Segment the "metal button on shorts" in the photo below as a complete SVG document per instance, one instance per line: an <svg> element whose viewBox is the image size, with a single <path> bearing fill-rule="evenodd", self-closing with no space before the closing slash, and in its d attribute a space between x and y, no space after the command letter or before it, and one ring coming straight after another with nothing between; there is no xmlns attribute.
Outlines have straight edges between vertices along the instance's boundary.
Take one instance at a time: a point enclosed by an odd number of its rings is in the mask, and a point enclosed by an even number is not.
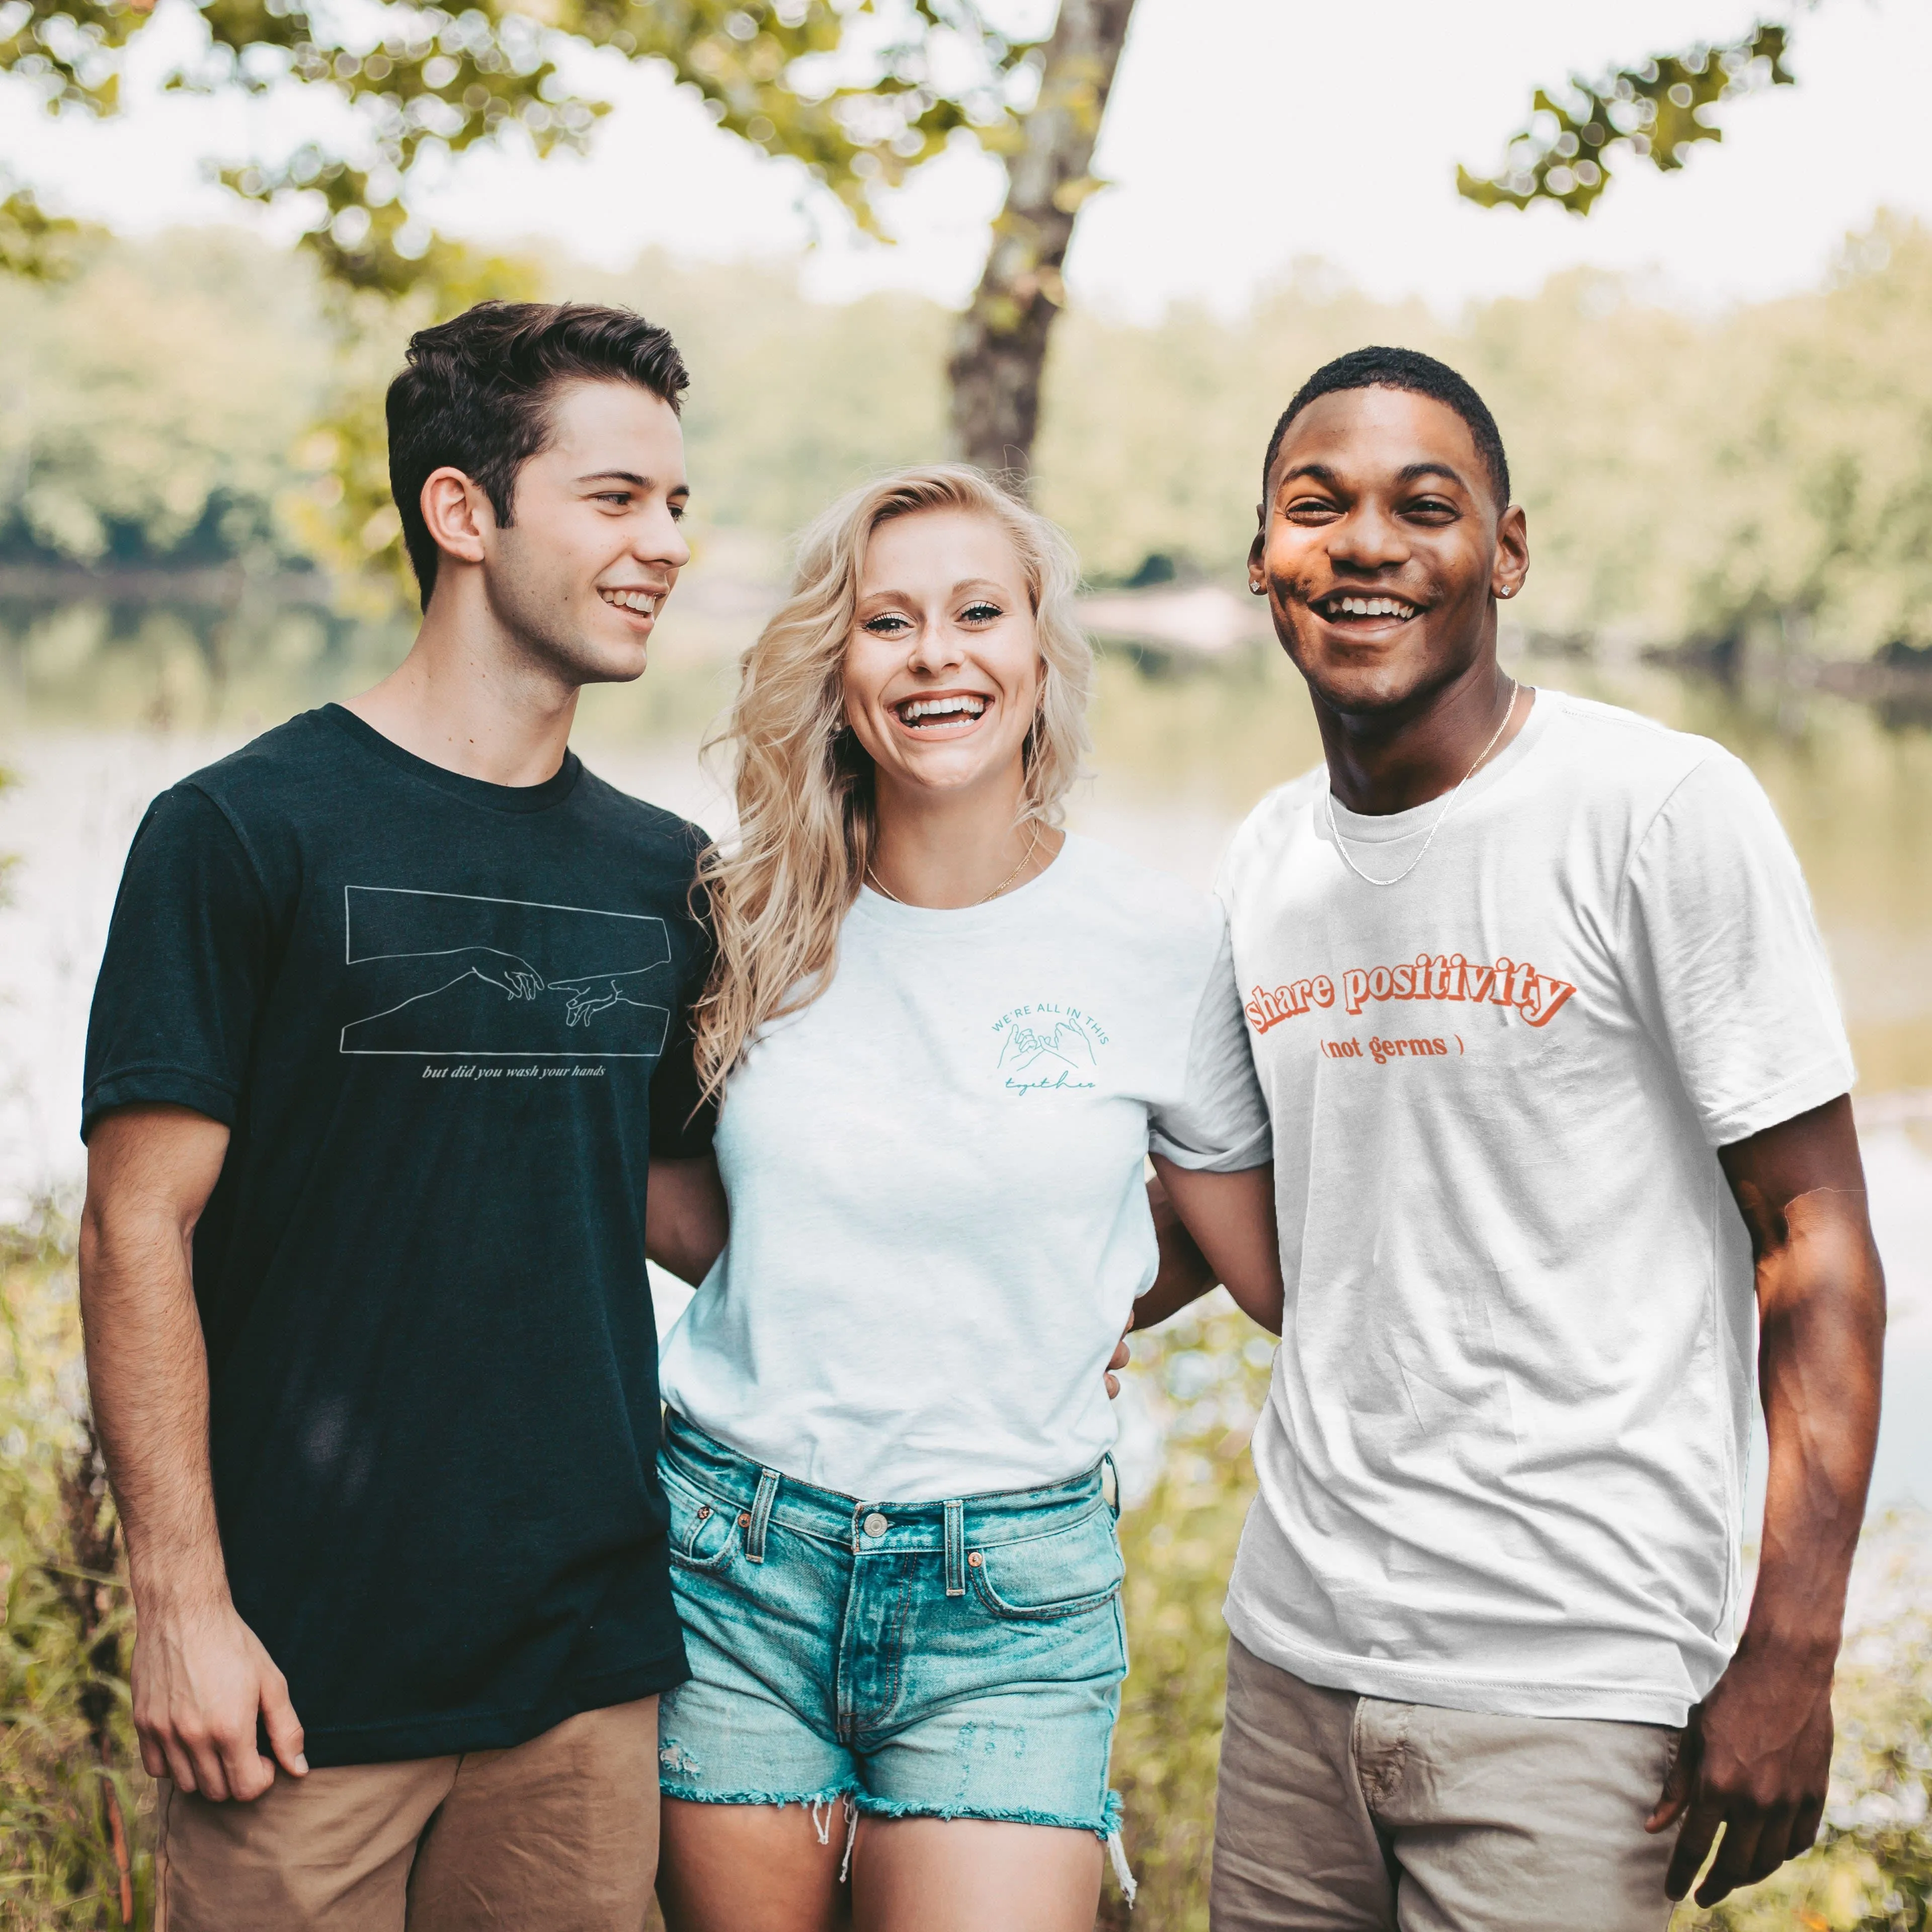
<svg viewBox="0 0 1932 1932"><path fill-rule="evenodd" d="M881 1514L875 1511L868 1514L863 1521L862 1528L866 1535L875 1538L884 1536L889 1527L888 1520Z"/></svg>

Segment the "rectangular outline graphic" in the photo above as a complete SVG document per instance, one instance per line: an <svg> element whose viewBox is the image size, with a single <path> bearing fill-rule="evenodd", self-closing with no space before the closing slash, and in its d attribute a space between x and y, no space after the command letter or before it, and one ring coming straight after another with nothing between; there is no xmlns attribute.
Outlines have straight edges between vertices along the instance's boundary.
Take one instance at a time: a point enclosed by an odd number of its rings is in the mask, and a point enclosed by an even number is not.
<svg viewBox="0 0 1932 1932"><path fill-rule="evenodd" d="M358 956L352 952L350 896L355 892L414 898L436 898L474 904L513 906L536 910L562 910L602 919L629 920L658 928L664 952L664 964L670 964L672 956L664 920L657 915L630 914L544 902L531 902L480 894L460 894L417 888L380 887L344 884L344 962L346 967L383 959L428 956L373 952ZM466 1060L491 1058L535 1059L554 1058L589 1061L619 1058L654 1060L661 1058L669 1034L670 1009L656 1006L639 1010L662 1015L664 1027L656 1052L635 1052L588 1046L566 1050L450 1051L428 1049L350 1048L345 1042L349 1025L364 1024L360 1021L348 1022L338 1034L339 1057L386 1057Z"/></svg>

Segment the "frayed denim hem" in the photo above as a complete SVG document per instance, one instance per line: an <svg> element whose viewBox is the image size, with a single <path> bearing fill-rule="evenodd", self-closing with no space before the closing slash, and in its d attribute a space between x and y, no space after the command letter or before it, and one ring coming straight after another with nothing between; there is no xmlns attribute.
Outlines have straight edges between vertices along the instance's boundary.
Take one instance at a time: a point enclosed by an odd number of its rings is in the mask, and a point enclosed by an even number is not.
<svg viewBox="0 0 1932 1932"><path fill-rule="evenodd" d="M1118 1792L1108 1791L1100 1819L1055 1814L1028 1808L1007 1808L892 1799L876 1796L860 1790L854 1792L854 1801L862 1814L890 1819L918 1817L1012 1822L1088 1832L1103 1843L1119 1834L1123 1817L1122 1802Z"/></svg>
<svg viewBox="0 0 1932 1932"><path fill-rule="evenodd" d="M748 1790L719 1791L686 1786L660 1778L660 1793L663 1797L700 1804L732 1805L761 1805L782 1808L795 1804L814 1809L853 1798L858 1790L855 1783L849 1780L817 1792L800 1794Z"/></svg>

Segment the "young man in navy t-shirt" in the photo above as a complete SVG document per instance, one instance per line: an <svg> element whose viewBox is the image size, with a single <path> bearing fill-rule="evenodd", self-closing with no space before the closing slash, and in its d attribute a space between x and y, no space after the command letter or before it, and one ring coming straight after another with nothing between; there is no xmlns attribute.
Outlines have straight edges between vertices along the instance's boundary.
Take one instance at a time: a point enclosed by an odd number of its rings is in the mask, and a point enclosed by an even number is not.
<svg viewBox="0 0 1932 1932"><path fill-rule="evenodd" d="M423 597L423 626L403 665L360 698L302 715L161 796L135 837L110 932L89 1031L82 1130L90 1152L80 1274L93 1398L127 1539L137 1617L134 1712L148 1769L164 1780L157 1873L169 1932L231 1927L412 1928L490 1922L634 1932L647 1909L656 1856L656 1696L686 1674L668 1586L647 1246L676 1264L678 1190L709 1140L693 1104L687 1019L710 956L690 894L702 832L593 778L567 747L580 687L640 675L656 620L688 557L680 404L687 376L666 332L610 308L488 304L416 336L388 399L392 483Z"/></svg>

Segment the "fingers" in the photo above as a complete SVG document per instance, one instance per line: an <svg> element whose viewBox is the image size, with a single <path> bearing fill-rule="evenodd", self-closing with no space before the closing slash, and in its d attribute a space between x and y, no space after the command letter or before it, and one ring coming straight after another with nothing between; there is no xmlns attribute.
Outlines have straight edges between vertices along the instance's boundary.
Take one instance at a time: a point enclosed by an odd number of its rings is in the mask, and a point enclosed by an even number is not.
<svg viewBox="0 0 1932 1932"><path fill-rule="evenodd" d="M1756 1852L1765 1822L1760 1816L1728 1818L1717 1856L1696 1893L1696 1903L1706 1908L1719 1902L1737 1887L1753 1882L1756 1876Z"/></svg>
<svg viewBox="0 0 1932 1932"><path fill-rule="evenodd" d="M1796 1810L1784 1857L1788 1859L1798 1857L1812 1847L1821 1825L1825 1801L1822 1796L1804 1802Z"/></svg>
<svg viewBox="0 0 1932 1932"><path fill-rule="evenodd" d="M271 1665L267 1665L263 1673L261 1702L262 1717L274 1757L286 1772L298 1778L306 1775L308 1768L304 1751L304 1732L289 1699L286 1678Z"/></svg>
<svg viewBox="0 0 1932 1932"><path fill-rule="evenodd" d="M1671 1899L1680 1901L1686 1894L1710 1852L1724 1819L1720 1806L1702 1801L1691 1807L1678 1838L1666 1876L1664 1891Z"/></svg>
<svg viewBox="0 0 1932 1932"><path fill-rule="evenodd" d="M1702 1739L1699 1724L1700 1712L1694 1709L1678 1739L1678 1748L1667 1772L1658 1802L1646 1821L1645 1829L1652 1834L1662 1832L1684 1814L1694 1779L1695 1767L1702 1754Z"/></svg>
<svg viewBox="0 0 1932 1932"><path fill-rule="evenodd" d="M1109 1371L1104 1377L1106 1393L1109 1401L1117 1400L1120 1395L1121 1386L1119 1378Z"/></svg>

